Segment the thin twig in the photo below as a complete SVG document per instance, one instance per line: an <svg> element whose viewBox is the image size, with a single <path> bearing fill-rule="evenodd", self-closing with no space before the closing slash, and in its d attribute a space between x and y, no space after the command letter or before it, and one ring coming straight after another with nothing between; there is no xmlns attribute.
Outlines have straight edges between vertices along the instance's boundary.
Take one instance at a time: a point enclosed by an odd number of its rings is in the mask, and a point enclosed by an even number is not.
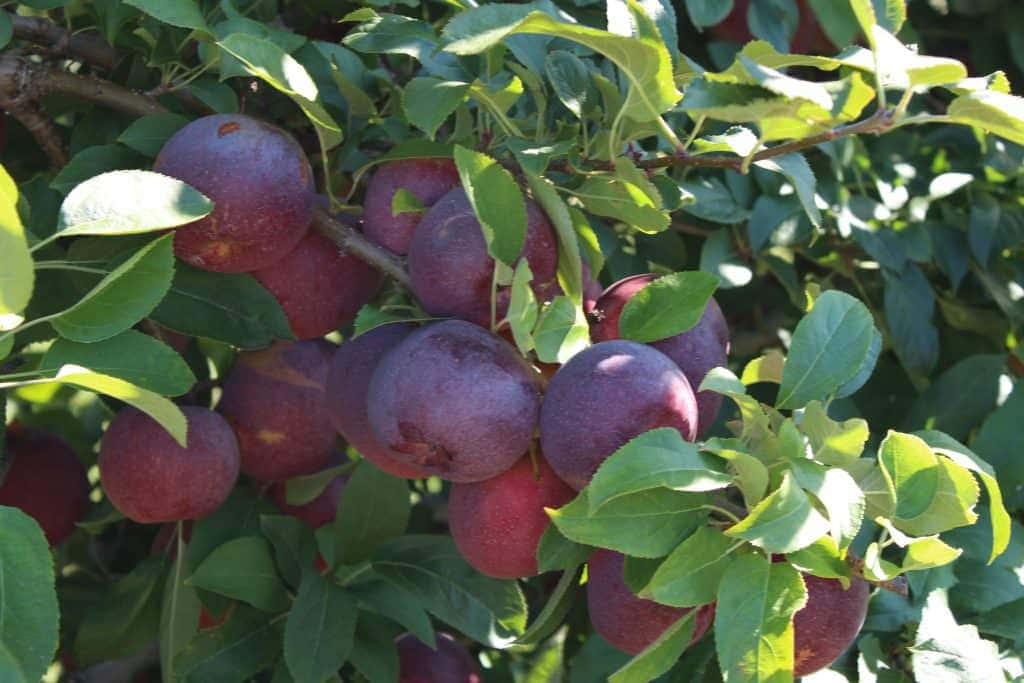
<svg viewBox="0 0 1024 683"><path fill-rule="evenodd" d="M403 262L399 257L369 241L355 229L332 216L324 208L316 207L313 212L313 228L328 237L340 248L347 251L369 265L407 287L412 283Z"/></svg>

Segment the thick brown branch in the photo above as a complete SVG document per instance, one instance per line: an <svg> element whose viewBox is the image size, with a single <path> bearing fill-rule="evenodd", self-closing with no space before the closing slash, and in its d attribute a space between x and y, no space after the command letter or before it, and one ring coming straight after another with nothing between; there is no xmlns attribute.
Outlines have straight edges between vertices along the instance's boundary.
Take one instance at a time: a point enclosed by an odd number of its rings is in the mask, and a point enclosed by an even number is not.
<svg viewBox="0 0 1024 683"><path fill-rule="evenodd" d="M108 70L113 68L118 58L117 51L100 36L91 34L73 34L45 19L36 17L25 17L8 13L13 26L13 32L15 37L48 47L55 54L72 56Z"/></svg>
<svg viewBox="0 0 1024 683"><path fill-rule="evenodd" d="M68 73L55 67L33 62L21 57L3 54L0 58L0 88L14 103L38 99L43 95L57 93L88 100L131 114L141 116L169 111L152 97L99 78Z"/></svg>
<svg viewBox="0 0 1024 683"><path fill-rule="evenodd" d="M402 260L387 250L372 243L356 230L330 215L325 209L319 207L314 210L313 227L333 241L338 247L349 252L381 272L408 287L411 282Z"/></svg>
<svg viewBox="0 0 1024 683"><path fill-rule="evenodd" d="M7 111L29 131L55 167L62 167L68 163L69 159L60 133L52 120L43 113L35 102L30 101L16 102L9 102L5 96L0 96L0 108Z"/></svg>

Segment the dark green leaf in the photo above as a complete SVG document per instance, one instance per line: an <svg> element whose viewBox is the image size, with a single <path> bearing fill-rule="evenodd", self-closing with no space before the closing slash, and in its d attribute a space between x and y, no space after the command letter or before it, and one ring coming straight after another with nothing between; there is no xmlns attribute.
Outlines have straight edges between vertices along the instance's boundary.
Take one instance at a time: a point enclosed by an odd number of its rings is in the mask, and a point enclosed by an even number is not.
<svg viewBox="0 0 1024 683"><path fill-rule="evenodd" d="M187 335L211 338L247 349L264 348L277 339L291 339L292 334L288 321L276 299L249 274L230 274L209 272L178 262L172 283L166 296L153 311L151 317L164 326Z"/></svg>
<svg viewBox="0 0 1024 683"><path fill-rule="evenodd" d="M691 610L668 628L652 643L627 664L617 671L608 679L609 683L628 683L641 680L652 680L671 669L682 653L687 648L694 633L696 610Z"/></svg>
<svg viewBox="0 0 1024 683"><path fill-rule="evenodd" d="M164 586L161 606L159 632L159 646L161 671L166 680L177 681L176 657L186 646L196 632L201 611L201 604L194 588L185 584L187 573L185 543L181 533L184 523L179 521L174 536L174 559Z"/></svg>
<svg viewBox="0 0 1024 683"><path fill-rule="evenodd" d="M288 603L284 588L276 572L271 546L263 539L255 536L244 536L227 542L213 550L203 561L187 581L190 585L243 601L269 613L284 610Z"/></svg>
<svg viewBox="0 0 1024 683"><path fill-rule="evenodd" d="M587 66L573 53L562 50L549 52L545 61L545 73L555 93L569 111L581 119L596 106L598 94L591 78Z"/></svg>
<svg viewBox="0 0 1024 683"><path fill-rule="evenodd" d="M639 592L641 596L663 604L681 607L691 607L712 602L716 599L719 584L727 568L736 557L731 553L743 543L727 537L714 527L699 527L696 532L679 544L657 569L645 587Z"/></svg>
<svg viewBox="0 0 1024 683"><path fill-rule="evenodd" d="M212 33L207 25L202 13L195 0L124 0L127 4L138 8L163 23L184 28L193 29L212 37Z"/></svg>
<svg viewBox="0 0 1024 683"><path fill-rule="evenodd" d="M148 164L145 158L124 146L113 144L89 147L76 154L51 182L49 186L65 195L81 183L100 174L120 169L129 169Z"/></svg>
<svg viewBox="0 0 1024 683"><path fill-rule="evenodd" d="M928 389L915 400L903 424L910 429L923 428L936 429L946 432L955 439L966 440L972 429L976 428L996 406L1000 393L1001 377L1004 371L1004 356L987 354L970 356L962 359L936 378Z"/></svg>
<svg viewBox="0 0 1024 683"><path fill-rule="evenodd" d="M389 475L366 461L362 461L355 469L344 489L338 503L338 511L333 527L336 555L335 561L339 564L354 564L370 557L378 545L403 533L408 522L411 508L408 485L405 480Z"/></svg>
<svg viewBox="0 0 1024 683"><path fill-rule="evenodd" d="M537 615L526 630L516 641L516 645L529 645L540 643L561 626L566 616L573 606L582 571L581 566L563 572L541 611Z"/></svg>
<svg viewBox="0 0 1024 683"><path fill-rule="evenodd" d="M537 548L538 571L542 573L555 570L571 570L584 563L594 550L591 546L578 544L566 538L560 533L555 525L550 524L542 535Z"/></svg>
<svg viewBox="0 0 1024 683"><path fill-rule="evenodd" d="M282 636L279 622L273 621L263 612L244 606L240 606L233 610L227 621L221 627L205 630L193 639L175 659L175 668L180 672L183 683L243 683L259 672L270 667L280 657Z"/></svg>
<svg viewBox="0 0 1024 683"><path fill-rule="evenodd" d="M434 138L437 130L466 98L470 84L456 81L444 81L440 79L427 77L417 77L408 82L402 93L402 103L405 114L410 123L424 131L430 138Z"/></svg>
<svg viewBox="0 0 1024 683"><path fill-rule="evenodd" d="M295 517L279 515L262 515L260 519L260 528L273 546L278 569L288 584L294 587L299 586L305 572L314 566L317 549L315 538L309 527Z"/></svg>
<svg viewBox="0 0 1024 683"><path fill-rule="evenodd" d="M297 683L321 683L340 668L347 659L353 648L357 616L356 603L346 590L316 572L308 571L304 574L296 597L287 618L284 635L284 656L289 670Z"/></svg>
<svg viewBox="0 0 1024 683"><path fill-rule="evenodd" d="M399 659L395 640L402 630L386 620L364 612L358 616L358 629L355 635L355 643L350 656L351 664L371 683L392 683L398 679L399 671Z"/></svg>
<svg viewBox="0 0 1024 683"><path fill-rule="evenodd" d="M136 120L118 137L117 141L151 158L155 158L167 140L190 121L186 118L178 114L168 113L159 113L145 116Z"/></svg>
<svg viewBox="0 0 1024 683"><path fill-rule="evenodd" d="M473 570L462 558L451 539L446 536L408 535L381 544L373 564L374 570L387 580L414 596L416 601L441 620L476 640L492 647L503 647L515 640L525 629L527 613L523 595L514 581L502 581L486 577Z"/></svg>

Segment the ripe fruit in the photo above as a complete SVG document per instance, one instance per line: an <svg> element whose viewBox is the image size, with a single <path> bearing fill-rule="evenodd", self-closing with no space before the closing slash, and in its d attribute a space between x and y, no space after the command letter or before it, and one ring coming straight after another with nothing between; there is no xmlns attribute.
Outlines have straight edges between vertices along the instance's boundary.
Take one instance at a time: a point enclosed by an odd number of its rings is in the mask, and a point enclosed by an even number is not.
<svg viewBox="0 0 1024 683"><path fill-rule="evenodd" d="M370 423L378 441L404 459L454 482L483 481L508 469L529 449L537 424L541 395L538 375L509 344L479 327L463 321L451 320L432 324L413 332L381 360L370 382L367 405Z"/></svg>
<svg viewBox="0 0 1024 683"><path fill-rule="evenodd" d="M300 505L291 505L287 503L286 494L286 484L282 482L275 483L270 487L269 492L270 497L282 512L298 519L315 530L335 520L339 499L349 478L348 474L335 476L319 495L310 502Z"/></svg>
<svg viewBox="0 0 1024 683"><path fill-rule="evenodd" d="M648 344L671 358L686 376L692 388L699 387L708 371L726 364L729 341L728 327L720 308L712 297L708 302L702 317L694 327L679 334ZM604 291L590 314L592 339L596 342L620 338L619 321L624 305L639 291L658 278L656 274L643 274L624 278L611 285ZM714 392L705 391L696 393L698 413L698 434L704 433L713 423L722 403L722 395Z"/></svg>
<svg viewBox="0 0 1024 683"><path fill-rule="evenodd" d="M422 212L407 212L393 215L392 204L394 196L399 189L404 189L413 195L428 209L441 197L460 184L459 176L454 162L448 158L398 160L384 164L374 173L368 185L364 201L363 229L369 239L400 255L406 255L414 231L422 216Z"/></svg>
<svg viewBox="0 0 1024 683"><path fill-rule="evenodd" d="M276 297L289 321L291 329L297 339L311 339L320 337L351 322L360 308L371 300L381 283L380 273L349 253L342 251L328 238L311 230L291 252L269 266L253 272L253 276Z"/></svg>
<svg viewBox="0 0 1024 683"><path fill-rule="evenodd" d="M228 496L238 478L239 468L239 452L235 437L226 421L218 415L202 407L184 406L182 410L188 423L187 446L183 448L151 417L131 407L124 408L114 417L102 438L98 462L102 486L113 505L127 517L141 523L167 522L201 518L213 512Z"/></svg>
<svg viewBox="0 0 1024 683"><path fill-rule="evenodd" d="M85 470L75 453L64 441L55 436L35 431L10 429L5 437L6 458L11 460L5 476L0 467L0 505L19 508L38 523L51 546L57 545L71 535L77 522L84 516L89 504L89 486Z"/></svg>
<svg viewBox="0 0 1024 683"><path fill-rule="evenodd" d="M219 410L231 424L238 438L243 472L260 480L279 481L318 471L329 463L336 436L324 406L324 386L329 362L335 347L322 339L297 342L278 342L266 350L240 353L224 384Z"/></svg>
<svg viewBox="0 0 1024 683"><path fill-rule="evenodd" d="M180 259L198 267L219 272L246 272L266 267L289 252L305 234L311 220L314 192L312 171L303 151L296 141L283 130L250 117L236 114L219 114L200 118L183 127L168 140L155 161L153 170L186 181L216 203L211 214L175 231L174 251Z"/></svg>
<svg viewBox="0 0 1024 683"><path fill-rule="evenodd" d="M674 427L690 442L696 437L697 405L692 389L684 374L667 356L649 346L625 340L600 342L575 356L557 372L549 384L541 411L540 426L541 447L549 462L561 479L578 490L583 488L603 461L632 438L657 427Z"/></svg>
<svg viewBox="0 0 1024 683"><path fill-rule="evenodd" d="M480 683L481 679L476 665L467 650L450 635L442 632L436 632L437 649L433 650L410 633L400 636L396 641L399 658L399 672L398 683Z"/></svg>
<svg viewBox="0 0 1024 683"><path fill-rule="evenodd" d="M540 538L550 523L544 507L557 508L575 498L575 491L559 479L542 456L536 457L536 472L531 457L523 457L511 468L495 477L479 482L453 485L449 496L448 511L450 532L460 552L470 565L482 573L497 578L524 578L538 573L536 553Z"/></svg>
<svg viewBox="0 0 1024 683"><path fill-rule="evenodd" d="M371 378L380 360L395 346L417 328L415 324L395 323L380 326L342 344L333 356L326 381L325 403L328 416L337 431L364 457L382 470L394 476L411 479L426 478L431 471L401 460L378 441L370 426L367 411L367 395Z"/></svg>
<svg viewBox="0 0 1024 683"><path fill-rule="evenodd" d="M427 311L433 315L458 317L489 328L491 321L491 293L495 262L488 253L482 230L464 190L458 187L444 196L426 213L415 230L409 249L408 263L413 292ZM557 275L557 239L553 228L540 207L531 201L527 201L527 234L520 258L526 258L534 276L531 286L538 300L542 302L551 299L558 290ZM498 287L497 315L500 320L507 310L510 287Z"/></svg>
<svg viewBox="0 0 1024 683"><path fill-rule="evenodd" d="M587 570L587 601L591 622L597 632L615 647L628 654L637 655L653 642L669 627L689 612L693 608L676 608L638 597L627 586L623 577L624 555L610 550L598 549L589 558ZM713 621L714 605L706 605L699 608L695 618L694 631L689 644L694 643L704 635Z"/></svg>
<svg viewBox="0 0 1024 683"><path fill-rule="evenodd" d="M844 590L837 579L824 579L803 573L803 577L807 592L807 604L793 615L795 677L805 676L828 666L853 643L865 620L870 594L870 585L862 579L853 578L849 589Z"/></svg>

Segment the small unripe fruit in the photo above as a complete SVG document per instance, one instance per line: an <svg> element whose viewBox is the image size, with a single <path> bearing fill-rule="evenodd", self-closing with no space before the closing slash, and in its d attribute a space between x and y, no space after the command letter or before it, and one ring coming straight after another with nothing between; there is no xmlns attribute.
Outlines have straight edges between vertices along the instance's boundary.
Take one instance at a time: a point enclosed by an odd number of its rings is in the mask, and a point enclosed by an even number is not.
<svg viewBox="0 0 1024 683"><path fill-rule="evenodd" d="M183 406L188 427L187 446L182 448L161 425L144 413L131 407L124 408L114 417L102 438L98 462L102 486L112 504L128 518L141 523L167 522L201 518L213 512L229 495L238 477L239 469L238 445L230 427L219 415L201 407Z"/></svg>

